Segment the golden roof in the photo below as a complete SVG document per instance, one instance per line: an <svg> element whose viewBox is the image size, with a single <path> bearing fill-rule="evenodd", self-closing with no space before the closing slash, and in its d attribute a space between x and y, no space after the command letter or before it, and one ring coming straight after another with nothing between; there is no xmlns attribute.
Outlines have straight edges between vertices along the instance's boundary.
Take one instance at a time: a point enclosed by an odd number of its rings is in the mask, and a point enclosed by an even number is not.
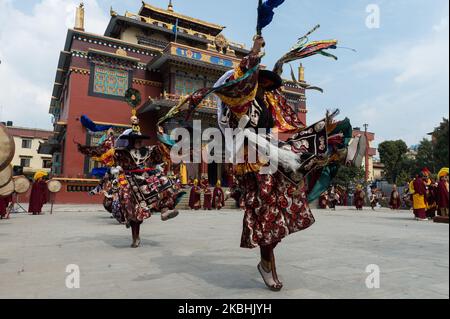
<svg viewBox="0 0 450 319"><path fill-rule="evenodd" d="M146 3L143 0L142 4L143 3L142 7L140 10L139 15L141 15L143 7L144 8L145 8L164 15L189 21L191 21L197 24L205 26L211 28L221 30L225 29L225 26L218 25L184 15L168 10L163 9L155 7Z"/></svg>

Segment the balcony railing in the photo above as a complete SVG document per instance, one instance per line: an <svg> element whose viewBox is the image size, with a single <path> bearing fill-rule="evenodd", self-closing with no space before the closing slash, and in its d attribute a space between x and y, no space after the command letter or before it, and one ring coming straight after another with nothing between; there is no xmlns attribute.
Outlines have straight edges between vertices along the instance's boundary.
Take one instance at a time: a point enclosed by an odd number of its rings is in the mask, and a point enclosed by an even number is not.
<svg viewBox="0 0 450 319"><path fill-rule="evenodd" d="M189 95L181 95L168 93L164 92L164 93L160 94L160 96L152 99L153 103L157 103L159 101L172 101L174 105L178 104L179 102L188 96ZM204 100L200 103L199 108L212 109L217 109L218 105L217 100L210 97Z"/></svg>

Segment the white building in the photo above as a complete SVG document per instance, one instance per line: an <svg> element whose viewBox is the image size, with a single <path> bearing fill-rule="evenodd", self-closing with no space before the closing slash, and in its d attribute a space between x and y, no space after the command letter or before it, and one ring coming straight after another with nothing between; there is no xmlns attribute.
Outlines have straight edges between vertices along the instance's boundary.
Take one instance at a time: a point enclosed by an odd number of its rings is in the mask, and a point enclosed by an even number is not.
<svg viewBox="0 0 450 319"><path fill-rule="evenodd" d="M11 125L6 125L7 132L12 135L15 143L15 153L11 164L16 169L22 170L24 175L32 176L37 170L42 170L50 172L52 163L52 155L44 154L39 154L38 151L40 144L45 142L54 132L38 129L34 129L19 127L15 127ZM9 121L8 124L12 124Z"/></svg>

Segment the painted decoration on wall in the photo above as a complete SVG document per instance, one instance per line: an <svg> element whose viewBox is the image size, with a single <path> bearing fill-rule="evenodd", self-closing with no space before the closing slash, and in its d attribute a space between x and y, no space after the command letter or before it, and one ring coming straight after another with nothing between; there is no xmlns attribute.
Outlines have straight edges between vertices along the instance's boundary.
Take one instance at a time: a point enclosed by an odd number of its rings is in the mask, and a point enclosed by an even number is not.
<svg viewBox="0 0 450 319"><path fill-rule="evenodd" d="M189 49L179 48L176 49L176 54L179 56L197 60L201 60L202 58L202 54L199 52L193 51Z"/></svg>
<svg viewBox="0 0 450 319"><path fill-rule="evenodd" d="M129 87L129 71L125 70L116 69L108 67L101 65L94 65L94 74L93 93L98 94L102 94L120 97L124 97L126 92Z"/></svg>
<svg viewBox="0 0 450 319"><path fill-rule="evenodd" d="M231 68L233 67L233 63L232 60L224 59L218 57L212 56L210 58L210 62L214 64L220 65Z"/></svg>

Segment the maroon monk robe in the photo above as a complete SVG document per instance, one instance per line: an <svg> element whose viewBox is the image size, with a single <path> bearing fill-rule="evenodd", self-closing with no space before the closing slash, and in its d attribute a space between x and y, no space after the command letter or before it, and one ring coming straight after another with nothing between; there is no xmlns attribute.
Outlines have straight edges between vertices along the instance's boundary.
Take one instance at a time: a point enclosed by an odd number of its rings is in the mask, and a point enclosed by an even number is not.
<svg viewBox="0 0 450 319"><path fill-rule="evenodd" d="M224 198L224 193L221 187L215 187L213 193L213 206L214 208L219 210L225 205Z"/></svg>
<svg viewBox="0 0 450 319"><path fill-rule="evenodd" d="M415 193L424 196L424 200L426 204L426 198L427 192L424 180L421 177L417 178L413 181L413 186ZM413 210L415 216L420 219L425 219L427 218L426 213L426 208L416 208Z"/></svg>
<svg viewBox="0 0 450 319"><path fill-rule="evenodd" d="M436 216L437 206L437 188L438 187L433 184L428 187L428 189L426 199L427 205L427 209L426 214L429 219L433 218Z"/></svg>
<svg viewBox="0 0 450 319"><path fill-rule="evenodd" d="M399 191L393 190L391 193L389 205L390 205L391 209L396 210L397 210L401 207L401 203L400 196L398 192Z"/></svg>
<svg viewBox="0 0 450 319"><path fill-rule="evenodd" d="M33 215L37 215L41 213L43 205L48 201L48 190L46 182L43 180L38 180L33 183L31 191L28 211L29 213L33 213Z"/></svg>
<svg viewBox="0 0 450 319"><path fill-rule="evenodd" d="M189 206L192 210L193 209L197 210L201 208L201 200L200 195L201 197L200 187L196 186L193 186L191 189L189 201Z"/></svg>
<svg viewBox="0 0 450 319"><path fill-rule="evenodd" d="M6 211L9 205L12 200L12 196L11 195L4 197L0 197L0 218L4 218L7 217L7 211Z"/></svg>
<svg viewBox="0 0 450 319"><path fill-rule="evenodd" d="M448 184L443 180L441 180L438 185L437 194L437 200L438 208L441 209L448 209L449 207L449 191L447 187Z"/></svg>
<svg viewBox="0 0 450 319"><path fill-rule="evenodd" d="M348 196L347 192L344 192L343 195L343 199L342 203L343 201L343 206L348 206Z"/></svg>
<svg viewBox="0 0 450 319"><path fill-rule="evenodd" d="M212 208L212 194L211 189L207 186L204 190L204 198L203 209L206 210L211 210Z"/></svg>

